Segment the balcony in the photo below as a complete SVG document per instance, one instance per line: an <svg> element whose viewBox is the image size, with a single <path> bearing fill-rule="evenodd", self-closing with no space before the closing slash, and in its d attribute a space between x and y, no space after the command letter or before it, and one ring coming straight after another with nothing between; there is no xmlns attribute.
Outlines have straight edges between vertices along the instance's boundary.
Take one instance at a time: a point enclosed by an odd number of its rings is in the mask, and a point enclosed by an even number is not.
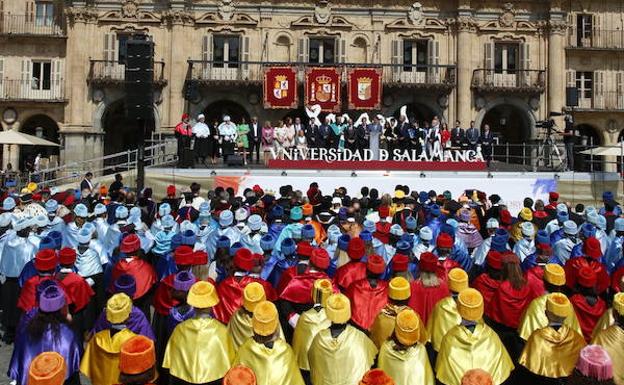
<svg viewBox="0 0 624 385"><path fill-rule="evenodd" d="M587 98L579 97L579 106L570 107L578 111L603 111L607 110L612 111L617 110L624 111L624 93L613 91L602 92L602 95L594 95L593 97Z"/></svg>
<svg viewBox="0 0 624 385"><path fill-rule="evenodd" d="M586 37L580 37L575 34L569 35L568 42L568 49L577 50L617 50L624 49L624 30L593 30L590 36Z"/></svg>
<svg viewBox="0 0 624 385"><path fill-rule="evenodd" d="M0 36L26 36L49 37L57 37L62 38L66 37L64 27L51 18L43 18L32 15L24 15L4 14L0 14Z"/></svg>
<svg viewBox="0 0 624 385"><path fill-rule="evenodd" d="M36 79L30 80L20 80L0 79L0 101L11 101L15 102L20 101L54 103L62 103L66 101L64 92L65 88L64 79L60 78L52 81L39 84Z"/></svg>
<svg viewBox="0 0 624 385"><path fill-rule="evenodd" d="M545 70L518 70L498 72L490 69L478 69L473 71L472 88L481 92L521 93L532 94L543 93L545 89L546 79L546 74Z"/></svg>
<svg viewBox="0 0 624 385"><path fill-rule="evenodd" d="M116 61L98 60L90 60L90 70L88 76L88 81L90 84L105 85L122 85L125 81L125 64ZM163 88L168 83L164 76L165 63L161 61L154 61L154 86Z"/></svg>
<svg viewBox="0 0 624 385"><path fill-rule="evenodd" d="M455 86L455 66L450 65L410 66L391 64L365 64L355 63L317 64L297 62L255 62L251 61L227 62L189 60L189 67L188 80L195 81L200 83L218 85L230 85L234 83L245 85L261 85L263 81L265 68L279 66L289 66L295 68L298 74L298 81L304 83L306 67L331 67L338 68L342 74L342 79L346 84L347 76L347 69L352 68L382 68L382 80L385 86L394 87L427 88L444 90L448 92Z"/></svg>

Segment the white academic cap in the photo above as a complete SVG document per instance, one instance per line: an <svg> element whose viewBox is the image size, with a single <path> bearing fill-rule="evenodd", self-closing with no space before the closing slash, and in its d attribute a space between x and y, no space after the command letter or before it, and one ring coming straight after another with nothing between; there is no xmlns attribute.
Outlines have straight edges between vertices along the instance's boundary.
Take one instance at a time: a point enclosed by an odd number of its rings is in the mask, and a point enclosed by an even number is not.
<svg viewBox="0 0 624 385"><path fill-rule="evenodd" d="M405 105L400 108L400 116L406 117L405 118L405 122L408 123L409 123L409 120L407 116L407 105Z"/></svg>
<svg viewBox="0 0 624 385"><path fill-rule="evenodd" d="M305 108L307 116L310 118L310 121L317 125L318 125L322 124L318 118L321 112L321 106L317 104L310 106L306 106Z"/></svg>
<svg viewBox="0 0 624 385"><path fill-rule="evenodd" d="M205 119L205 115L203 114L199 114L197 118L198 120Z"/></svg>
<svg viewBox="0 0 624 385"><path fill-rule="evenodd" d="M346 113L345 113L342 115L343 121L347 121L351 120L350 116Z"/></svg>
<svg viewBox="0 0 624 385"><path fill-rule="evenodd" d="M354 124L356 127L361 125L364 118L368 119L367 120L367 121L371 121L370 120L368 113L365 112L360 115L357 120Z"/></svg>
<svg viewBox="0 0 624 385"><path fill-rule="evenodd" d="M223 120L225 122L229 122L231 119L229 115L224 115Z"/></svg>
<svg viewBox="0 0 624 385"><path fill-rule="evenodd" d="M326 119L332 123L335 123L336 119L336 115L332 113L328 114L325 118Z"/></svg>
<svg viewBox="0 0 624 385"><path fill-rule="evenodd" d="M386 119L383 115L379 114L376 115L376 116L382 126L385 125L386 121Z"/></svg>

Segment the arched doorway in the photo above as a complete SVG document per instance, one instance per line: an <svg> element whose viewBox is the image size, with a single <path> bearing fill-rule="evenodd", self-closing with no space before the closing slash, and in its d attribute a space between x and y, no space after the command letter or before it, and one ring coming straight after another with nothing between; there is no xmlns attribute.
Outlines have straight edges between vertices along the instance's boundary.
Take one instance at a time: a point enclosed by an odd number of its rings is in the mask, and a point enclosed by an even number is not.
<svg viewBox="0 0 624 385"><path fill-rule="evenodd" d="M124 100L120 100L108 106L102 119L102 125L104 132L104 155L108 155L130 150L136 149L139 141L142 129L138 127L137 121L126 116L126 110ZM144 138L149 138L155 126L154 118L145 122Z"/></svg>
<svg viewBox="0 0 624 385"><path fill-rule="evenodd" d="M45 139L55 143L59 143L59 129L57 124L53 119L46 115L34 115L26 120L19 130L22 132ZM37 146L20 146L19 166L21 170L29 170L32 166L35 158L39 153L44 161L47 160L48 164L58 165L59 147ZM45 163L40 166L45 167Z"/></svg>
<svg viewBox="0 0 624 385"><path fill-rule="evenodd" d="M575 152L575 169L578 171L603 171L604 167L603 166L605 158L601 156L584 155L579 153L579 152L588 148L601 146L603 142L598 130L593 126L589 124L579 124L576 128L580 136L580 141L576 143L579 147Z"/></svg>
<svg viewBox="0 0 624 385"><path fill-rule="evenodd" d="M407 116L410 122L418 121L421 126L425 122L430 123L434 116L438 115L433 109L426 105L421 103L411 103L407 105ZM398 119L400 115L400 107L394 111L393 116ZM443 119L440 115L438 118ZM358 114L354 119L357 119Z"/></svg>
<svg viewBox="0 0 624 385"><path fill-rule="evenodd" d="M207 124L211 124L215 122L220 123L225 115L230 116L232 122L239 124L243 118L248 122L250 121L250 116L243 106L235 102L227 100L220 100L210 104L204 109L203 113L205 116L205 120Z"/></svg>
<svg viewBox="0 0 624 385"><path fill-rule="evenodd" d="M532 122L527 112L512 104L500 104L493 107L485 113L481 122L479 129L482 130L487 123L494 135L498 140L499 145L494 147L494 159L507 163L526 164L531 164L529 157L531 153L530 148L523 148L524 144L530 144Z"/></svg>

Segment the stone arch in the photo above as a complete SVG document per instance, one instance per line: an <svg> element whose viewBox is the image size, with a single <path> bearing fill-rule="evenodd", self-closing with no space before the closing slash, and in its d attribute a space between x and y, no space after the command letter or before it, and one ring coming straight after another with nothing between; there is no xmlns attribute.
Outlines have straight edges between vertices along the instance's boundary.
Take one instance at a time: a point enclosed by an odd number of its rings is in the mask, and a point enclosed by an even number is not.
<svg viewBox="0 0 624 385"><path fill-rule="evenodd" d="M498 98L488 103L485 107L480 110L475 119L475 127L482 128L485 119L488 113L501 106L508 106L521 115L525 122L526 127L525 140L536 139L538 132L535 126L537 120L531 108L527 103L520 99L514 98ZM462 122L466 127L468 122ZM496 131L495 127L491 127L493 131Z"/></svg>
<svg viewBox="0 0 624 385"><path fill-rule="evenodd" d="M273 41L274 49L274 53L272 54L270 59L273 61L282 62L289 62L292 60L293 52L292 48L294 43L293 37L289 34L285 32L280 32L275 36L275 40Z"/></svg>
<svg viewBox="0 0 624 385"><path fill-rule="evenodd" d="M125 110L125 100L121 98L107 105L101 117L101 126L103 137L103 155L108 155L129 150L135 150L137 147L141 132L135 121L126 117ZM154 119L146 121L145 134L144 138L148 140L156 127L156 123L159 122L159 114L154 106Z"/></svg>
<svg viewBox="0 0 624 385"><path fill-rule="evenodd" d="M577 144L585 147L598 147L608 143L608 137L605 137L605 133L604 130L600 130L596 125L588 123L579 123L576 127L576 129L579 133L580 139ZM592 171L603 171L609 164L606 162L613 162L617 157L607 157L578 154L578 152L575 157L575 170ZM617 166L619 167L620 162L619 161Z"/></svg>
<svg viewBox="0 0 624 385"><path fill-rule="evenodd" d="M36 113L25 118L19 128L21 132L42 138L60 144L59 124L48 115L44 113ZM24 170L28 169L25 166L26 162L33 162L37 154L41 154L42 158L46 159L57 164L60 151L60 147L39 146L19 146L19 159L18 164L20 169Z"/></svg>
<svg viewBox="0 0 624 385"><path fill-rule="evenodd" d="M97 103L92 115L92 123L94 131L100 133L104 133L103 119L108 108L116 103L123 102L123 96L119 96L117 97L108 99L108 97ZM161 123L161 119L160 112L157 105L155 103L153 106L154 118L154 131L156 132L160 131Z"/></svg>
<svg viewBox="0 0 624 385"><path fill-rule="evenodd" d="M357 35L353 40L351 46L351 53L352 57L349 61L356 63L367 63L369 60L369 43L367 38L363 35Z"/></svg>
<svg viewBox="0 0 624 385"><path fill-rule="evenodd" d="M402 90L405 92L392 92L393 97L389 100L385 100L386 107L382 108L382 114L385 116L390 116L396 113L397 115L400 108L405 105L408 105L408 116L409 118L410 110L409 105L417 105L421 111L431 111L424 115L438 116L441 123L447 122L447 118L445 110L435 101L444 96L439 95L431 97L415 96L423 93Z"/></svg>
<svg viewBox="0 0 624 385"><path fill-rule="evenodd" d="M205 116L207 124L211 124L216 121L218 123L222 122L223 115L228 115L235 124L240 123L243 117L248 123L250 121L251 115L244 106L239 103L240 102L224 99L219 99L207 105L202 112Z"/></svg>

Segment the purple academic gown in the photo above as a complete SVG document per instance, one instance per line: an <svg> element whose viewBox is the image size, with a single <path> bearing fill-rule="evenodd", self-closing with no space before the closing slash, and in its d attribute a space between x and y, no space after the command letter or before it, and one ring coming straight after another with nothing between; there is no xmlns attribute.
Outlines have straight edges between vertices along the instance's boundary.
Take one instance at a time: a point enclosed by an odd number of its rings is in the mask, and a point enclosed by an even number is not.
<svg viewBox="0 0 624 385"><path fill-rule="evenodd" d="M128 329L134 333L142 335L155 341L155 335L144 313L137 307L133 306L128 319L125 324ZM102 313L97 320L93 328L92 333L94 334L102 330L108 329L111 327L111 323L106 318L105 312Z"/></svg>
<svg viewBox="0 0 624 385"><path fill-rule="evenodd" d="M21 333L17 335L8 371L8 375L11 379L16 380L18 385L27 385L28 381L28 371L32 360L39 354L43 352L50 351L58 352L65 360L67 367L66 379L79 371L80 361L82 352L81 347L69 325L62 324L60 327L60 334L57 339L49 326L40 340L32 340L27 333Z"/></svg>

